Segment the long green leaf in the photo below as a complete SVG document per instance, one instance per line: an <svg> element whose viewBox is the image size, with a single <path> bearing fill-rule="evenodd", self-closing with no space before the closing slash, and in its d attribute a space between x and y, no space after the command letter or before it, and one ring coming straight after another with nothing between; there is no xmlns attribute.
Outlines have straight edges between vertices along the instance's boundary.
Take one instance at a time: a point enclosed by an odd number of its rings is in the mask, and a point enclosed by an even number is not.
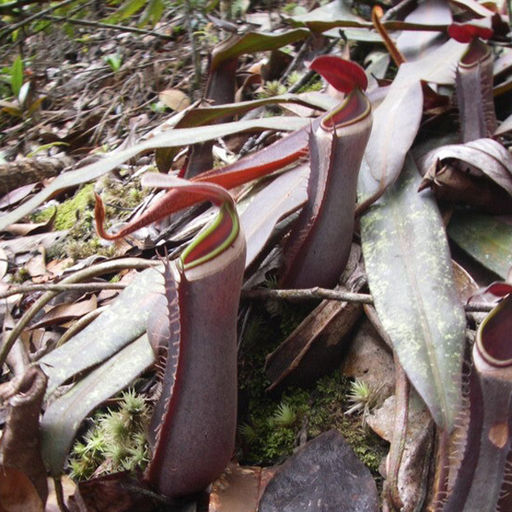
<svg viewBox="0 0 512 512"><path fill-rule="evenodd" d="M43 458L51 474L56 477L62 474L64 464L77 431L85 417L100 404L127 386L139 375L154 363L154 353L145 334L118 353L75 385L65 394L52 403L46 411L41 424L43 443Z"/></svg>
<svg viewBox="0 0 512 512"><path fill-rule="evenodd" d="M145 151L153 149L177 146L184 146L218 138L248 130L262 129L292 131L299 129L309 124L311 120L295 117L284 116L280 117L226 123L208 126L170 130L162 133L151 139L142 142L132 147L122 151L112 153L99 161L73 171L62 174L43 190L24 204L0 218L0 230L4 230L9 225L17 221L29 213L57 192L64 189L94 180L109 172L130 159Z"/></svg>
<svg viewBox="0 0 512 512"><path fill-rule="evenodd" d="M133 340L144 334L149 313L158 297L158 292L162 291L163 279L161 273L154 269L147 269L139 274L121 294L111 306L88 326L62 346L43 357L39 362L42 368L49 378L48 387L48 393L52 393L56 388L72 377L104 361L116 353Z"/></svg>
<svg viewBox="0 0 512 512"><path fill-rule="evenodd" d="M372 208L361 218L361 231L363 252L371 290L379 317L409 378L428 406L436 423L448 432L452 430L455 418L461 407L461 363L465 332L465 314L456 292L448 246L442 221L435 202L429 193L417 193L420 176L412 159L408 156L400 178Z"/></svg>
<svg viewBox="0 0 512 512"><path fill-rule="evenodd" d="M23 84L23 62L21 56L18 55L15 60L11 68L11 88L14 95L18 97L20 91Z"/></svg>
<svg viewBox="0 0 512 512"><path fill-rule="evenodd" d="M212 55L211 71L214 70L223 62L246 53L253 53L274 50L306 38L311 35L309 30L304 28L298 28L279 33L249 32L240 36L234 35L214 48Z"/></svg>
<svg viewBox="0 0 512 512"><path fill-rule="evenodd" d="M364 155L370 167L374 185L370 186L371 179L368 177L365 195L370 196L383 187L393 183L397 178L403 166L404 160L417 134L421 119L423 108L423 94L421 86L421 81L449 84L454 83L457 62L467 45L450 40L434 51L427 57L411 63L402 64L397 75L387 94L385 99L374 112L374 120L372 132Z"/></svg>
<svg viewBox="0 0 512 512"><path fill-rule="evenodd" d="M207 107L196 107L183 114L183 116L176 122L175 128L188 128L198 126L202 126L223 117L243 114L249 111L263 106L279 104L294 103L312 108L318 108L324 110L330 110L339 104L339 100L335 99L327 94L317 92L314 94L308 93L294 94L288 93L272 97Z"/></svg>
<svg viewBox="0 0 512 512"><path fill-rule="evenodd" d="M466 252L485 267L499 275L503 279L507 279L508 272L512 267L512 226L489 215L479 213L456 211L452 217L448 226L448 235L453 240Z"/></svg>

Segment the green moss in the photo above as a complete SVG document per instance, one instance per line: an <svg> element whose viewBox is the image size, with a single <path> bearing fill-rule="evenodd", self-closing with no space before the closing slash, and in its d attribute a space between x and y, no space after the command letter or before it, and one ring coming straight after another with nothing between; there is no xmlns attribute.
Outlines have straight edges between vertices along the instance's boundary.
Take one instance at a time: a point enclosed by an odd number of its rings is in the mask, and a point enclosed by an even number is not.
<svg viewBox="0 0 512 512"><path fill-rule="evenodd" d="M43 222L49 220L57 210L54 226L56 230L70 229L66 239L52 246L47 252L47 260L71 257L76 261L81 260L93 255L102 255L110 258L115 255L116 249L114 245L103 245L96 235L94 220L94 199L93 190L94 184L90 184L83 187L71 198L56 207L52 206L33 216L32 221L37 222ZM145 195L140 186L140 180L133 180L130 185L105 177L100 181L104 191L102 195L104 202L115 207L107 206L107 218L119 220L119 218L128 215L133 207L139 204Z"/></svg>
<svg viewBox="0 0 512 512"><path fill-rule="evenodd" d="M318 80L314 80L308 83L302 87L298 90L298 93L317 91L321 91L323 87L323 84L320 78L316 79Z"/></svg>
<svg viewBox="0 0 512 512"><path fill-rule="evenodd" d="M91 210L94 206L94 201L93 190L94 184L88 184L79 189L73 197L65 201L57 207L57 213L54 222L54 226L56 230L65 230L73 228L80 218L81 214L87 210ZM34 222L44 222L50 219L55 212L55 207L49 207L33 217Z"/></svg>
<svg viewBox="0 0 512 512"><path fill-rule="evenodd" d="M119 406L117 410L109 410L95 414L93 421L94 425L84 436L83 440L76 441L69 460L70 475L77 480L83 480L95 475L107 474L125 470L132 471L143 469L149 460L149 448L146 437L146 432L149 422L149 409L145 398L134 391L130 390L123 393L119 400Z"/></svg>
<svg viewBox="0 0 512 512"><path fill-rule="evenodd" d="M287 93L287 87L283 84L276 80L274 81L269 81L265 83L263 90L259 94L259 98L262 99L268 98Z"/></svg>
<svg viewBox="0 0 512 512"><path fill-rule="evenodd" d="M12 283L15 284L22 284L27 281L31 279L30 272L24 267L20 267L13 276L12 279Z"/></svg>
<svg viewBox="0 0 512 512"><path fill-rule="evenodd" d="M305 433L307 438L311 439L328 430L336 429L340 432L362 462L377 476L379 464L387 452L387 444L363 425L362 416L348 416L344 414L352 405L350 398L352 382L337 372L318 380L314 386L308 389L288 388L278 397L271 397L264 391L270 384L263 370L265 358L298 324L309 311L293 305L277 302L271 304L267 302L265 306L254 307L254 313L248 321L245 330L239 369L240 379L240 409L244 412L240 418L239 437L243 463L258 464L274 464L291 455L298 442L299 436Z"/></svg>
<svg viewBox="0 0 512 512"><path fill-rule="evenodd" d="M304 428L309 440L331 429L336 429L342 434L357 456L370 470L377 474L379 465L387 452L387 444L363 425L360 417L346 416L343 411L349 407L348 394L351 382L337 372L319 380L313 389L288 388L283 394L281 401L272 400L262 392L261 396L253 398L250 407L249 419L240 430L247 462L268 464L276 462L292 454L293 450L298 445L298 436Z"/></svg>

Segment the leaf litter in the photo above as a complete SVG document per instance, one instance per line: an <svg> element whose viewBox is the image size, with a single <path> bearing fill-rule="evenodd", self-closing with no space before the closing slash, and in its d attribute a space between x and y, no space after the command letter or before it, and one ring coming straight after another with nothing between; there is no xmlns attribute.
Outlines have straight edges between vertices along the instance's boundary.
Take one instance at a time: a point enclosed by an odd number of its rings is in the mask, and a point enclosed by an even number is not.
<svg viewBox="0 0 512 512"><path fill-rule="evenodd" d="M159 392L159 371L145 336L146 316L161 285L158 271L144 270L121 295L103 306L97 292L73 293L73 284L82 278L100 284L121 279L113 258L147 261L167 252L173 259L209 218L196 207L143 228L121 243L111 244L96 236L92 194L76 201L88 181L103 198L108 222L131 222L156 203L140 184L140 176L155 166L183 177L219 165L211 154L254 155L230 165L241 177L224 181L238 201L248 246L246 279L270 289L281 286L288 242L297 235L303 245L288 258L311 251L320 267L328 267L335 254L319 255L324 241L342 225L356 256L362 239L364 267L317 283L318 268L297 271L296 283L340 287L336 289L372 293L378 315L351 303L325 301L312 312L314 303L241 300L239 319L239 409L236 461L214 485L209 506L211 511L282 510L297 499L279 486L286 477L304 484L300 500L335 498L330 487L312 489L300 469L317 449L321 463L350 448L369 465L384 507L402 503L407 511L426 508L429 464L435 475L430 499L444 512L469 512L470 504L454 504L465 488L478 493L480 465L474 477L461 472L455 456L445 469L429 460L434 426L440 458L457 449L471 459L471 446L459 439L478 439L482 466L495 449L485 437L490 419L475 421L475 409L491 416L499 405L491 380L474 355L477 370L468 384L469 347L478 327L473 316L462 317L464 291L457 297L451 261L463 249L468 272L482 285L510 277L512 245L510 127L510 67L505 64L510 47L504 2L493 12L477 2L432 2L413 9L388 8L375 31L367 4L340 1L279 18L271 16L272 34L244 22L247 6L238 11L240 25L175 6L146 35L77 26L73 46L62 28L54 27L51 44L42 32L21 43L35 53L31 64L9 58L13 97L5 93L2 124L6 182L2 203L2 292L22 283L27 291L8 304L19 329L4 326L1 387L12 392L23 379L49 378L49 391L41 408L42 392L33 397L32 411L14 409L15 398L4 399L0 415L3 430L0 453L16 453L2 459L5 478L15 478L20 486L2 485L2 506L44 510L46 473L38 461L42 450L24 439L10 441L17 415L36 429L41 411L45 462L55 477L69 471L68 454L74 442L85 442L84 426L94 424L92 413L111 407L118 392L132 385L150 403ZM321 82L306 66L320 53L340 53L360 63L373 50L407 59L389 68L384 59L378 80L347 67L346 76L337 77L335 60L316 69L336 86L347 83L347 93L368 78L372 82L373 128L368 144L357 135L355 146L367 147L359 169L359 220L354 224L352 197L322 233L318 219L331 201L324 191L333 185L329 172L342 170L346 159L335 153L337 135L342 154L347 135L332 125L322 136L317 119L335 107L326 93L309 93ZM328 371L356 378L358 389L384 389L372 376L371 357L382 357L382 337L388 354L394 354L414 389L406 394L385 383L386 394L361 416L345 417L340 440L331 429L341 423L322 415L310 404L329 394L320 377ZM87 511L105 497L102 510L158 509L167 500L147 487L147 477L117 473L83 482L68 503ZM371 465L350 433L366 430L366 422L396 450L396 431L405 433L405 453L384 470L385 444ZM486 333L494 328L487 364L508 365L499 341L505 337L507 300L480 328L478 336L487 343ZM491 468L497 483L489 510L505 501L507 436L491 429L490 439L500 444L500 463ZM70 287L49 305L28 285L60 280ZM336 489L347 484L346 472L362 470L355 459L333 460ZM355 349L354 340L365 326L361 316L375 324L372 334L380 348ZM327 409L355 410L349 382ZM171 503L176 510L209 510L205 495ZM274 88L264 66L250 66L266 57L281 88L276 99L257 96ZM273 475L262 476L258 464L278 464L297 447L294 456ZM313 216L294 235L310 195L316 202ZM249 475L254 479L251 502L244 509L239 497ZM432 140L430 153L413 163L410 150ZM300 104L299 117L281 116L284 102ZM369 499L358 482L354 511ZM457 137L456 142L436 144L432 132ZM192 18L203 28L190 38L185 28ZM19 355L36 364L20 375ZM204 181L223 174L223 167L206 173ZM196 58L205 62L202 71L191 67ZM99 307L107 307L97 318L86 319ZM235 97L235 79L246 84ZM275 57L282 47L293 59ZM202 73L207 82L201 86L193 81ZM410 415L397 412L411 402ZM71 340L55 349L60 336ZM346 360L363 375L350 373ZM407 332L416 325L413 345ZM375 485L365 472L366 489ZM250 445L259 445L259 461ZM291 421L275 420L286 412ZM322 475L334 473L320 464ZM293 301L304 300L291 289ZM106 266L96 273L92 263ZM350 44L339 38L339 27ZM208 69L205 54L213 55Z"/></svg>

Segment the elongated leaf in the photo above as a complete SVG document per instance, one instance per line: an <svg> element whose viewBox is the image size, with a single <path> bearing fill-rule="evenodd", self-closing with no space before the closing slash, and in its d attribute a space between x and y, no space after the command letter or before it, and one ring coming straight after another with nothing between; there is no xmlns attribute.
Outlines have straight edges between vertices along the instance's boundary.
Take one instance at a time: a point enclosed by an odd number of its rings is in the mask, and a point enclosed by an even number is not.
<svg viewBox="0 0 512 512"><path fill-rule="evenodd" d="M50 472L53 476L59 476L63 471L64 464L74 438L81 423L86 416L100 404L127 386L140 374L154 363L154 354L145 334L124 348L102 365L76 384L68 392L50 404L45 413L41 424L43 439L43 457Z"/></svg>
<svg viewBox="0 0 512 512"><path fill-rule="evenodd" d="M251 110L268 105L295 103L312 108L319 108L323 110L329 110L333 105L333 99L326 94L316 95L314 96L308 93L296 94L290 94L285 94L272 97L208 107L198 107L187 112L174 127L179 128L187 128L204 125L223 117L243 114Z"/></svg>
<svg viewBox="0 0 512 512"><path fill-rule="evenodd" d="M128 0L127 2L123 3L123 5L118 8L115 13L107 19L107 21L114 22L125 19L131 16L142 8L145 4L147 0Z"/></svg>
<svg viewBox="0 0 512 512"><path fill-rule="evenodd" d="M246 268L252 263L264 247L278 221L300 208L307 200L307 182L310 168L306 165L300 167L278 177L269 185L260 191L252 198L250 203L240 216L241 223L247 242Z"/></svg>
<svg viewBox="0 0 512 512"><path fill-rule="evenodd" d="M426 56L442 44L447 39L445 34L428 31L403 31L397 39L396 43L398 48L407 61L410 62ZM418 5L416 9L404 19L406 22L438 25L449 25L452 20L451 12L446 0L429 0Z"/></svg>
<svg viewBox="0 0 512 512"><path fill-rule="evenodd" d="M294 163L307 152L308 128L305 127L281 139L275 143L232 164L220 168L212 169L190 180L192 183L207 182L214 183L225 188L232 188L269 174ZM194 195L181 193L177 190L171 188L168 192L152 205L139 217L125 226L115 234L108 234L103 227L105 211L101 200L97 197L95 214L97 229L101 237L112 240L118 239L128 235L139 229L197 202ZM316 128L322 120L319 118L311 123L311 129Z"/></svg>
<svg viewBox="0 0 512 512"><path fill-rule="evenodd" d="M374 114L374 122L372 131L365 154L365 158L371 170L371 174L375 180L375 191L380 186L386 186L394 182L402 168L406 155L416 136L421 119L423 107L423 95L420 80L409 80L407 64L401 66L398 74L385 100L377 109Z"/></svg>
<svg viewBox="0 0 512 512"><path fill-rule="evenodd" d="M350 6L346 0L337 0L317 8L306 14L288 17L284 16L293 26L305 26L314 32L322 32L339 26L352 27L359 27L366 22L362 18L355 15L352 11Z"/></svg>
<svg viewBox="0 0 512 512"><path fill-rule="evenodd" d="M240 36L234 36L217 46L212 53L212 57L211 70L214 70L223 62L246 53L253 53L274 50L303 39L309 37L310 33L307 29L299 28L276 34L259 32L250 32Z"/></svg>
<svg viewBox="0 0 512 512"><path fill-rule="evenodd" d="M371 176L362 176L366 181L364 188L368 196L381 192L396 180L402 168L405 157L410 148L418 130L423 108L423 94L420 81L454 84L456 64L467 46L450 40L427 57L412 63L407 63L400 66L399 71L384 101L374 112L374 124L365 154L365 158L371 171Z"/></svg>
<svg viewBox="0 0 512 512"><path fill-rule="evenodd" d="M11 68L11 88L14 95L18 98L20 91L23 84L23 62L22 58L19 54L15 60Z"/></svg>
<svg viewBox="0 0 512 512"><path fill-rule="evenodd" d="M355 29L373 29L373 24L356 15L352 12L350 3L346 0L335 0L308 13L289 17L283 16L291 25L299 27L306 26L313 32L324 32L338 27L340 28L351 27ZM398 20L391 20L384 23L386 30L426 30L430 31L435 30L441 31L447 29L447 24L443 23L426 23L410 22ZM375 39L369 38L365 34L360 40L369 41L374 40L381 41L380 35ZM346 31L353 35L355 30L350 30Z"/></svg>
<svg viewBox="0 0 512 512"><path fill-rule="evenodd" d="M0 218L0 230L22 218L57 192L66 188L92 181L116 168L130 159L147 150L175 146L182 146L214 139L247 130L273 129L277 130L290 131L296 130L308 125L310 120L287 116L220 124L213 126L207 126L196 128L177 129L164 132L153 138L142 142L130 148L119 152L113 152L102 160L70 172L62 174L52 182L49 186L18 208Z"/></svg>
<svg viewBox="0 0 512 512"><path fill-rule="evenodd" d="M510 115L502 122L496 131L494 135L502 135L511 131L512 131L512 115Z"/></svg>
<svg viewBox="0 0 512 512"><path fill-rule="evenodd" d="M149 314L158 297L158 292L162 291L163 278L161 273L154 269L147 269L139 274L121 294L111 306L88 326L80 332L65 344L43 357L40 361L41 366L49 378L48 392L52 393L57 387L73 376L104 361L116 353L129 343L142 335L146 330L146 325Z"/></svg>
<svg viewBox="0 0 512 512"><path fill-rule="evenodd" d="M478 1L474 0L450 0L450 3L462 8L463 9L468 11L475 15L481 17L492 16L493 12L486 7L482 5Z"/></svg>
<svg viewBox="0 0 512 512"><path fill-rule="evenodd" d="M509 270L512 266L512 226L494 217L488 215L470 212L456 211L452 217L448 226L448 235L466 252L484 266L506 280Z"/></svg>
<svg viewBox="0 0 512 512"><path fill-rule="evenodd" d="M229 103L215 106L194 108L185 113L176 123L173 128L188 128L205 125L220 119L236 115L240 115L252 110L266 105L295 103L316 109L329 110L333 107L333 98L327 94L317 93L314 97L309 93L303 93L298 95L292 94L285 94L269 98L233 103ZM173 159L179 151L179 147L169 147L156 150L156 160L158 168L161 172L166 172L170 169Z"/></svg>
<svg viewBox="0 0 512 512"><path fill-rule="evenodd" d="M371 290L379 317L410 380L429 408L436 423L442 428L449 432L453 429L455 418L461 406L461 364L465 333L465 315L456 292L448 246L442 221L434 201L429 193L417 193L420 176L410 156L406 161L403 174L397 182L361 220L362 247Z"/></svg>

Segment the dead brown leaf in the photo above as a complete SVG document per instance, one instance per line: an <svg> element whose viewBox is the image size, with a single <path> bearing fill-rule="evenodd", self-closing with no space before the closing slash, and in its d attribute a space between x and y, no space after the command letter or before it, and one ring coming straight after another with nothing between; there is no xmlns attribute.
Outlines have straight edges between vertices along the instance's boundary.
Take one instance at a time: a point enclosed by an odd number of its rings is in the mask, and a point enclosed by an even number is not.
<svg viewBox="0 0 512 512"><path fill-rule="evenodd" d="M90 299L71 304L60 304L54 307L45 314L41 320L31 327L34 329L55 324L60 324L67 321L81 317L97 308L97 299L94 294Z"/></svg>
<svg viewBox="0 0 512 512"><path fill-rule="evenodd" d="M184 110L190 106L190 101L187 95L183 92L177 89L169 89L163 91L159 93L159 100L163 103L173 111L180 112Z"/></svg>

